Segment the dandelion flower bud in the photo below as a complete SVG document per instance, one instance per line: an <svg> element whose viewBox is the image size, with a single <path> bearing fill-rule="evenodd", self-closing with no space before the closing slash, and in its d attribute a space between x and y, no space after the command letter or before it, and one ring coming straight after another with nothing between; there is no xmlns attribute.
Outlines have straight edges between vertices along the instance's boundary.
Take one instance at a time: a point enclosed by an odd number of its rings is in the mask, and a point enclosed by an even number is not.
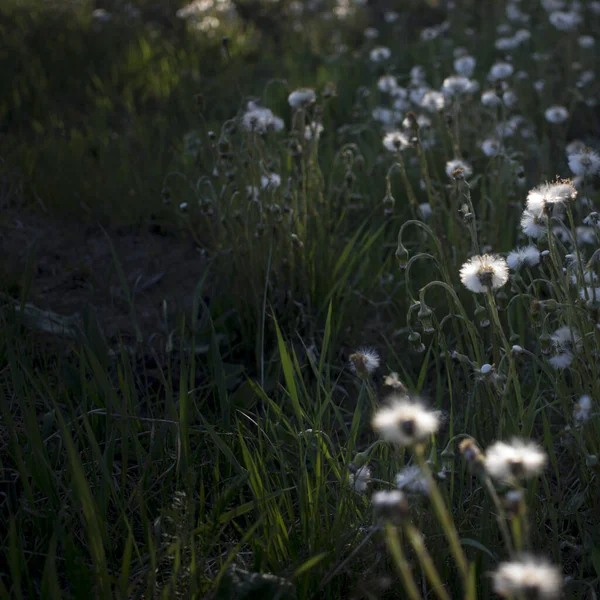
<svg viewBox="0 0 600 600"><path fill-rule="evenodd" d="M498 289L507 283L509 276L506 260L496 255L485 255L481 256L476 256L472 258L463 265L460 271L460 277L463 284L466 288L475 293L483 293Z"/></svg>
<svg viewBox="0 0 600 600"><path fill-rule="evenodd" d="M422 342L421 335L417 332L412 331L410 335L409 333L408 339L412 347L413 351L417 353L421 353L425 351L425 346Z"/></svg>
<svg viewBox="0 0 600 600"><path fill-rule="evenodd" d="M425 304L421 301L419 310L417 316L423 328L423 332L427 334L434 333L436 329L433 323L433 318L434 314L432 310Z"/></svg>
<svg viewBox="0 0 600 600"><path fill-rule="evenodd" d="M539 475L545 466L547 458L545 453L534 443L513 438L510 443L500 441L495 443L486 450L485 457L485 468L488 474L495 480L512 483Z"/></svg>
<svg viewBox="0 0 600 600"><path fill-rule="evenodd" d="M519 597L536 600L556 600L560 598L562 585L562 576L559 570L544 559L523 555L520 559L501 563L492 576L494 591L503 598L515 598Z"/></svg>
<svg viewBox="0 0 600 600"><path fill-rule="evenodd" d="M427 410L422 403L410 399L406 396L393 396L389 406L380 409L373 418L373 428L386 441L403 446L413 446L425 442L439 429L439 417L437 413Z"/></svg>
<svg viewBox="0 0 600 600"><path fill-rule="evenodd" d="M398 261L400 268L403 269L407 267L408 262L409 254L407 250L399 240L395 255Z"/></svg>

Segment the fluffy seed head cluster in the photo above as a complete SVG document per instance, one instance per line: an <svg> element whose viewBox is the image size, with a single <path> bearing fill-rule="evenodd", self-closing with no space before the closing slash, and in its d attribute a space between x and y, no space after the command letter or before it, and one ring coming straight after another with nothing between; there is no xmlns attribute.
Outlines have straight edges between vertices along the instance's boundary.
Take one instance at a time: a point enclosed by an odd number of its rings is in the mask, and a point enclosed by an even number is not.
<svg viewBox="0 0 600 600"><path fill-rule="evenodd" d="M291 107L295 109L305 107L312 104L316 101L316 94L314 90L309 88L300 88L290 93L288 97L288 102Z"/></svg>
<svg viewBox="0 0 600 600"><path fill-rule="evenodd" d="M260 106L253 102L248 102L248 109L244 114L242 118L242 124L245 130L260 133L264 133L268 131L281 131L284 127L284 123L282 119L274 115L271 110Z"/></svg>
<svg viewBox="0 0 600 600"><path fill-rule="evenodd" d="M439 429L439 417L438 413L428 410L421 402L412 400L407 396L393 396L390 400L389 406L382 408L375 414L372 424L376 432L386 441L403 446L413 446L425 442Z"/></svg>
<svg viewBox="0 0 600 600"><path fill-rule="evenodd" d="M507 261L508 267L512 270L519 270L522 266L536 267L540 262L541 258L541 254L538 248L532 245L521 248L519 248L509 253L507 257Z"/></svg>
<svg viewBox="0 0 600 600"><path fill-rule="evenodd" d="M553 183L546 183L538 186L529 191L526 202L527 210L535 214L540 214L548 213L553 207L563 205L574 200L577 195L577 191L571 180L559 180Z"/></svg>
<svg viewBox="0 0 600 600"><path fill-rule="evenodd" d="M535 443L514 438L510 443L499 441L490 446L485 453L485 468L488 474L497 481L514 482L530 478L539 475L545 466L547 458L545 454Z"/></svg>
<svg viewBox="0 0 600 600"><path fill-rule="evenodd" d="M380 359L378 354L374 349L368 348L361 348L349 357L352 370L360 377L367 377L373 373L378 367L380 363Z"/></svg>
<svg viewBox="0 0 600 600"><path fill-rule="evenodd" d="M396 487L406 493L411 494L427 496L429 493L429 482L419 467L415 465L410 465L398 472L395 479Z"/></svg>
<svg viewBox="0 0 600 600"><path fill-rule="evenodd" d="M391 52L389 48L380 46L372 49L370 53L370 58L372 62L377 63L383 62L389 59L391 55Z"/></svg>
<svg viewBox="0 0 600 600"><path fill-rule="evenodd" d="M579 151L568 154L568 163L571 170L575 175L584 177L596 175L600 170L600 154L589 148L584 148Z"/></svg>
<svg viewBox="0 0 600 600"><path fill-rule="evenodd" d="M357 469L354 473L350 473L348 483L349 487L355 491L361 493L366 491L371 481L371 469L366 465Z"/></svg>
<svg viewBox="0 0 600 600"><path fill-rule="evenodd" d="M472 174L472 169L470 165L466 162L460 159L456 159L447 161L445 169L448 177L452 178L456 178L456 171L462 171L462 178L469 178Z"/></svg>
<svg viewBox="0 0 600 600"><path fill-rule="evenodd" d="M493 574L493 587L495 592L503 598L523 598L539 600L555 600L560 598L562 585L562 576L559 570L545 559L529 556L523 556L516 560L501 563Z"/></svg>
<svg viewBox="0 0 600 600"><path fill-rule="evenodd" d="M462 267L460 271L460 277L463 284L466 288L475 293L485 293L493 290L498 289L506 284L509 278L507 261L503 258L496 255L486 255L476 256L468 260Z"/></svg>
<svg viewBox="0 0 600 600"><path fill-rule="evenodd" d="M556 330L552 335L550 339L554 353L548 360L549 363L554 369L559 370L567 368L572 364L574 357L573 351L578 349L581 344L581 339L577 331L567 326L563 326Z"/></svg>
<svg viewBox="0 0 600 600"><path fill-rule="evenodd" d="M385 148L391 152L397 152L402 150L410 146L410 141L408 136L404 133L400 131L393 131L386 134L383 140L383 144Z"/></svg>
<svg viewBox="0 0 600 600"><path fill-rule="evenodd" d="M592 406L592 398L588 395L582 395L579 399L575 405L573 415L576 426L581 426L590 419Z"/></svg>
<svg viewBox="0 0 600 600"><path fill-rule="evenodd" d="M566 108L562 106L555 105L548 108L545 112L545 117L548 122L552 124L561 124L567 121L569 114Z"/></svg>

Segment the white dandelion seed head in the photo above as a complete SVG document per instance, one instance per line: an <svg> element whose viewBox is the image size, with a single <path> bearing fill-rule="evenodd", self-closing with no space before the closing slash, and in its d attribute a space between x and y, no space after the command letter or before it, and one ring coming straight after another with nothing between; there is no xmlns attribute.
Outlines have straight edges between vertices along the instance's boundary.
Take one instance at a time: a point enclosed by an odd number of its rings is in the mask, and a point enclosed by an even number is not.
<svg viewBox="0 0 600 600"><path fill-rule="evenodd" d="M349 487L358 493L364 493L367 489L371 481L371 470L368 465L358 468L355 473L349 473L348 483Z"/></svg>
<svg viewBox="0 0 600 600"><path fill-rule="evenodd" d="M386 149L391 152L397 152L405 149L410 146L410 141L408 136L404 133L400 131L392 131L385 135L383 139L383 144Z"/></svg>
<svg viewBox="0 0 600 600"><path fill-rule="evenodd" d="M289 94L288 98L288 102L291 107L295 109L304 107L308 106L316 101L316 93L313 89L307 88L299 88Z"/></svg>
<svg viewBox="0 0 600 600"><path fill-rule="evenodd" d="M429 484L427 479L419 467L415 465L410 465L398 472L395 478L396 487L406 493L427 496L429 493Z"/></svg>
<svg viewBox="0 0 600 600"><path fill-rule="evenodd" d="M548 213L550 209L556 206L562 205L575 200L578 192L572 182L568 180L564 180L553 183L546 183L538 186L529 191L526 202L526 209L534 214L541 215Z"/></svg>
<svg viewBox="0 0 600 600"><path fill-rule="evenodd" d="M276 173L271 173L268 175L261 175L261 185L263 189L267 190L271 190L275 189L279 187L281 183L281 176Z"/></svg>
<svg viewBox="0 0 600 600"><path fill-rule="evenodd" d="M577 347L581 344L581 339L578 331L568 326L563 326L559 328L552 334L551 339L556 348L566 348Z"/></svg>
<svg viewBox="0 0 600 600"><path fill-rule="evenodd" d="M242 118L242 125L244 129L250 132L264 133L268 131L281 131L284 127L284 123L282 119L274 115L271 110L260 106L253 102L249 102L247 111Z"/></svg>
<svg viewBox="0 0 600 600"><path fill-rule="evenodd" d="M537 476L542 472L547 460L546 454L535 443L515 438L508 443L501 441L495 442L486 450L484 462L486 471L494 480L506 482L513 482Z"/></svg>
<svg viewBox="0 0 600 600"><path fill-rule="evenodd" d="M595 39L593 36L589 35L583 35L578 37L578 44L581 48L585 49L589 49L594 47L595 45Z"/></svg>
<svg viewBox="0 0 600 600"><path fill-rule="evenodd" d="M566 108L562 106L558 105L554 105L545 110L545 117L548 122L552 124L561 124L567 121L569 114Z"/></svg>
<svg viewBox="0 0 600 600"><path fill-rule="evenodd" d="M526 209L521 216L521 222L520 222L522 231L529 237L535 239L539 239L545 236L547 232L547 222L548 220L547 215L534 213Z"/></svg>
<svg viewBox="0 0 600 600"><path fill-rule="evenodd" d="M564 351L559 351L548 359L548 363L556 370L562 370L568 368L572 363L574 358L573 353L567 350L562 350Z"/></svg>
<svg viewBox="0 0 600 600"><path fill-rule="evenodd" d="M504 598L514 598L518 597L531 598L538 600L556 600L560 599L563 580L562 574L559 569L544 559L526 555L516 560L500 563L498 567L492 576L494 592Z"/></svg>
<svg viewBox="0 0 600 600"><path fill-rule="evenodd" d="M471 77L475 68L476 64L476 59L470 55L466 55L455 59L454 64L454 68L457 74L466 77Z"/></svg>
<svg viewBox="0 0 600 600"><path fill-rule="evenodd" d="M573 415L574 420L576 426L581 426L590 419L592 407L592 400L591 396L587 395L582 395L576 403L574 408Z"/></svg>
<svg viewBox="0 0 600 600"><path fill-rule="evenodd" d="M403 446L412 446L427 441L439 428L439 414L428 410L421 402L412 400L407 396L392 396L389 406L381 408L375 415L373 419L373 429L386 441Z"/></svg>
<svg viewBox="0 0 600 600"><path fill-rule="evenodd" d="M384 75L379 78L377 85L379 90L385 93L392 93L394 89L398 86L397 81L395 76L391 75Z"/></svg>
<svg viewBox="0 0 600 600"><path fill-rule="evenodd" d="M380 47L373 48L370 53L370 60L375 63L379 63L383 62L387 60L391 57L391 52L389 48L382 46L378 46Z"/></svg>
<svg viewBox="0 0 600 600"><path fill-rule="evenodd" d="M484 293L493 290L498 289L506 284L509 278L508 267L506 260L500 256L484 254L486 255L472 257L461 267L460 274L461 281L466 288L475 293Z"/></svg>
<svg viewBox="0 0 600 600"><path fill-rule="evenodd" d="M534 267L540 264L541 258L541 254L538 248L533 245L531 245L524 247L517 250L519 256L518 260L519 264L519 267L523 266Z"/></svg>
<svg viewBox="0 0 600 600"><path fill-rule="evenodd" d="M500 141L494 138L487 138L482 141L480 145L481 149L486 156L491 158L496 156L500 153L502 145Z"/></svg>
<svg viewBox="0 0 600 600"><path fill-rule="evenodd" d="M600 170L600 154L589 148L585 148L578 152L569 153L568 160L569 167L574 174L578 176L589 176L596 175Z"/></svg>
<svg viewBox="0 0 600 600"><path fill-rule="evenodd" d="M447 161L445 169L446 173L450 178L454 178L453 173L458 169L463 171L464 178L468 178L472 175L473 171L471 166L467 162L460 159L456 159Z"/></svg>
<svg viewBox="0 0 600 600"><path fill-rule="evenodd" d="M549 21L554 27L560 31L573 31L582 23L582 17L579 12L572 10L568 11L556 10L549 15Z"/></svg>
<svg viewBox="0 0 600 600"><path fill-rule="evenodd" d="M501 105L501 99L497 94L495 89L489 89L484 91L481 95L481 102L484 106L489 107L495 107Z"/></svg>
<svg viewBox="0 0 600 600"><path fill-rule="evenodd" d="M442 91L445 96L450 97L457 97L471 92L473 88L473 82L467 77L459 75L452 75L443 80Z"/></svg>
<svg viewBox="0 0 600 600"><path fill-rule="evenodd" d="M492 66L488 74L488 80L492 82L503 80L508 78L512 75L514 71L514 67L510 63L506 62L498 62Z"/></svg>
<svg viewBox="0 0 600 600"><path fill-rule="evenodd" d="M411 83L416 86L425 84L426 78L426 73L424 67L420 65L416 65L411 68L410 75Z"/></svg>
<svg viewBox="0 0 600 600"><path fill-rule="evenodd" d="M379 367L380 361L379 355L376 350L369 348L363 348L365 347L359 349L350 356L350 362L351 368L357 375L370 375Z"/></svg>
<svg viewBox="0 0 600 600"><path fill-rule="evenodd" d="M438 112L444 109L445 105L445 99L444 95L440 92L435 90L429 90L425 92L419 104L421 108L433 113Z"/></svg>

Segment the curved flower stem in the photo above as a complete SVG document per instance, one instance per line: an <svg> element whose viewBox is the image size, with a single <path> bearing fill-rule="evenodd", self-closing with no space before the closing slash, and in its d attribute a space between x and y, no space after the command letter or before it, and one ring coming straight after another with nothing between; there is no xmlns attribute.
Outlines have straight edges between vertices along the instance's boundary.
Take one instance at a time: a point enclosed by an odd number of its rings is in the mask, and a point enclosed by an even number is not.
<svg viewBox="0 0 600 600"><path fill-rule="evenodd" d="M426 575L432 586L432 590L440 600L451 600L451 599L442 582L433 562L431 557L424 544L422 535L414 525L407 523L405 526L405 531L410 542L417 555Z"/></svg>
<svg viewBox="0 0 600 600"><path fill-rule="evenodd" d="M491 497L497 511L497 522L501 533L508 551L512 557L514 554L514 549L511 536L507 524L505 512L500 499L489 476L484 475L483 479L487 490Z"/></svg>
<svg viewBox="0 0 600 600"><path fill-rule="evenodd" d="M465 592L470 586L470 573L469 564L461 546L459 536L451 516L446 506L440 491L425 460L423 446L420 445L415 447L415 455L417 463L425 477L428 483L429 497L439 522L449 543L450 549L455 561L462 580Z"/></svg>
<svg viewBox="0 0 600 600"><path fill-rule="evenodd" d="M523 415L524 407L520 386L517 373L515 360L511 352L511 347L507 339L499 318L497 306L492 292L489 289L486 295L489 306L489 311L492 317L495 326L499 333L504 346L507 359L509 362L509 368L515 391L518 406L519 416Z"/></svg>
<svg viewBox="0 0 600 600"><path fill-rule="evenodd" d="M391 523L385 523L385 537L387 546L400 572L404 584L407 597L411 600L422 600L421 596L403 551L398 536L397 528Z"/></svg>

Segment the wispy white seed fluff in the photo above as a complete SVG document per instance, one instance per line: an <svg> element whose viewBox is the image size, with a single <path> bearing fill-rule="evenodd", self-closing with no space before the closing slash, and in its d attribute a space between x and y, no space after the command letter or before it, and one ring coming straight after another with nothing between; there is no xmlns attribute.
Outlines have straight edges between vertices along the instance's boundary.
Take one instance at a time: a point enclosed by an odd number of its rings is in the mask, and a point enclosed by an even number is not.
<svg viewBox="0 0 600 600"><path fill-rule="evenodd" d="M372 49L369 56L372 62L377 63L383 62L387 60L391 57L391 53L390 49L386 47L381 46Z"/></svg>
<svg viewBox="0 0 600 600"><path fill-rule="evenodd" d="M553 183L546 183L538 186L529 191L526 202L527 210L535 214L541 215L550 211L553 206L565 204L574 200L577 195L577 190L571 181L567 180L560 180Z"/></svg>
<svg viewBox="0 0 600 600"><path fill-rule="evenodd" d="M407 396L392 396L389 406L381 408L375 415L373 419L373 428L384 440L403 446L412 446L427 441L437 430L439 426L439 414L429 410L420 402L412 400Z"/></svg>
<svg viewBox="0 0 600 600"><path fill-rule="evenodd" d="M265 175L261 176L261 185L263 189L267 189L271 190L275 189L279 187L281 183L281 175L274 173L270 173L269 175Z"/></svg>
<svg viewBox="0 0 600 600"><path fill-rule="evenodd" d="M383 139L383 144L386 149L392 152L397 152L406 148L410 146L410 141L408 136L404 133L400 131L393 131L388 133L387 133Z"/></svg>
<svg viewBox="0 0 600 600"><path fill-rule="evenodd" d="M407 493L411 494L428 495L429 491L429 482L419 467L415 465L411 465L404 468L399 472L397 474L395 480L397 488Z"/></svg>
<svg viewBox="0 0 600 600"><path fill-rule="evenodd" d="M476 59L470 55L466 55L455 59L454 64L454 68L457 74L467 77L471 77L475 68L476 64Z"/></svg>
<svg viewBox="0 0 600 600"><path fill-rule="evenodd" d="M483 293L498 289L507 283L509 276L507 263L505 259L497 255L486 255L473 257L464 263L460 271L460 275L461 281L466 288L475 293Z"/></svg>
<svg viewBox="0 0 600 600"><path fill-rule="evenodd" d="M567 121L569 114L566 108L558 105L554 105L545 110L545 117L548 122L552 124L561 124Z"/></svg>
<svg viewBox="0 0 600 600"><path fill-rule="evenodd" d="M397 86L397 81L395 76L391 75L384 75L379 78L377 85L379 90L385 93L391 93Z"/></svg>
<svg viewBox="0 0 600 600"><path fill-rule="evenodd" d="M580 176L591 176L597 174L600 170L600 155L592 149L585 148L580 151L569 154L568 159L569 167L574 174Z"/></svg>
<svg viewBox="0 0 600 600"><path fill-rule="evenodd" d="M365 347L359 349L350 356L350 365L352 370L359 375L370 375L379 367L380 359L377 351L371 348L363 348Z"/></svg>
<svg viewBox="0 0 600 600"><path fill-rule="evenodd" d="M486 472L494 479L498 481L511 482L530 478L539 475L545 466L547 458L545 453L533 442L521 440L515 438L508 443L499 441L490 446L486 451L484 461Z"/></svg>
<svg viewBox="0 0 600 600"><path fill-rule="evenodd" d="M542 558L525 555L513 561L500 563L492 577L494 591L503 598L529 598L537 600L557 600L561 595L563 580L560 570L549 562Z"/></svg>
<svg viewBox="0 0 600 600"><path fill-rule="evenodd" d="M540 251L535 246L531 245L530 246L519 248L509 253L507 257L507 264L511 270L517 270L524 266L534 267L540 263Z"/></svg>
<svg viewBox="0 0 600 600"><path fill-rule="evenodd" d="M592 400L591 396L587 395L582 395L576 403L573 411L573 415L576 426L581 426L590 419L592 407Z"/></svg>
<svg viewBox="0 0 600 600"><path fill-rule="evenodd" d="M314 90L309 88L300 88L290 93L288 97L288 102L292 108L302 108L314 103L316 100L316 94Z"/></svg>
<svg viewBox="0 0 600 600"><path fill-rule="evenodd" d="M472 168L469 163L463 160L459 159L452 159L454 160L447 161L445 169L448 177L454 178L453 173L457 170L461 170L464 178L469 178L472 174Z"/></svg>
<svg viewBox="0 0 600 600"><path fill-rule="evenodd" d="M498 62L492 66L490 70L488 75L488 79L493 82L505 79L511 76L514 71L514 67L510 63L504 62Z"/></svg>
<svg viewBox="0 0 600 600"><path fill-rule="evenodd" d="M348 484L350 488L357 492L361 493L366 491L368 487L371 482L371 469L366 465L359 468L354 472L349 474Z"/></svg>
<svg viewBox="0 0 600 600"><path fill-rule="evenodd" d="M544 214L536 214L526 209L522 214L520 223L522 231L530 238L537 239L542 238L547 232L548 217Z"/></svg>

